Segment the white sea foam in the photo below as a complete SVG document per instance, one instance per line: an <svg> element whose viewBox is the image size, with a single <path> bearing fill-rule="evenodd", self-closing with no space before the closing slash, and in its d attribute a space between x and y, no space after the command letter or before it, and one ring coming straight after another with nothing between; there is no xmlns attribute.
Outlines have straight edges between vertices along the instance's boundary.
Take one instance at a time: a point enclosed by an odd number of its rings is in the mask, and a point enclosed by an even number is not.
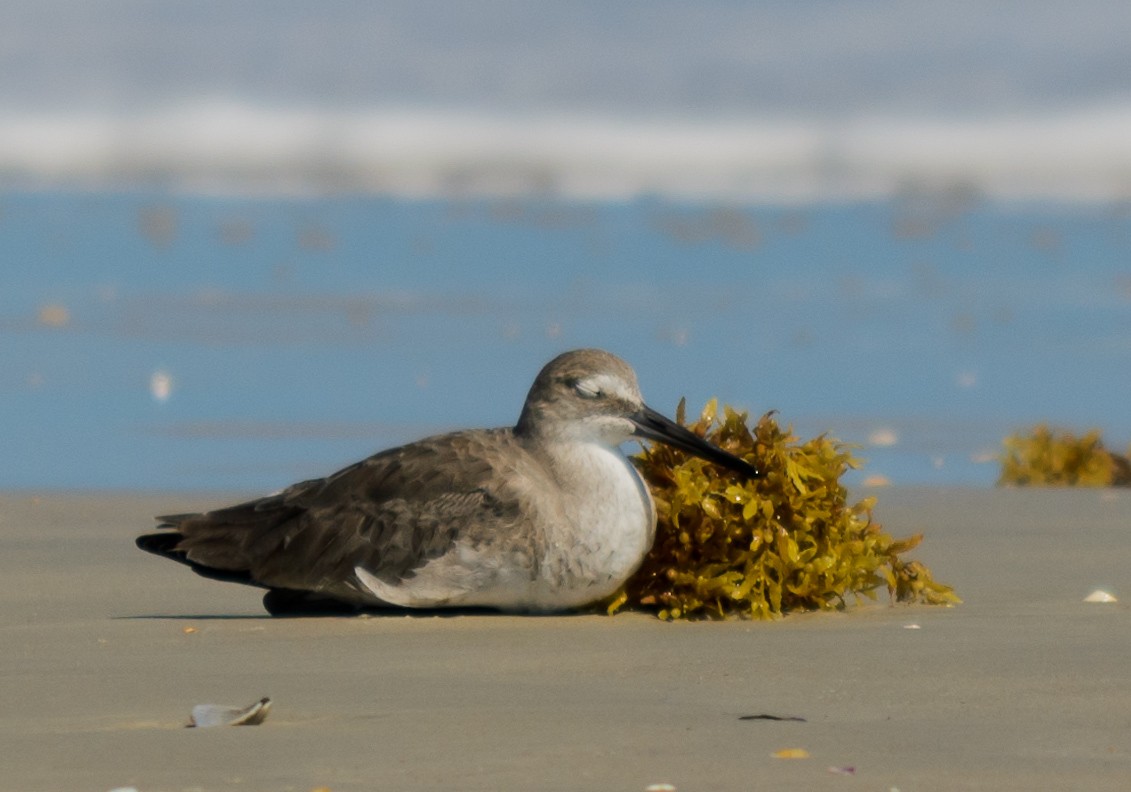
<svg viewBox="0 0 1131 792"><path fill-rule="evenodd" d="M182 189L272 192L340 189L411 196L545 193L578 198L615 198L646 194L686 198L792 201L889 195L909 187L971 190L1000 199L1121 200L1131 195L1131 106L1102 107L1055 115L930 120L902 117L861 117L830 121L792 120L667 120L566 115L518 116L394 109L346 112L267 108L227 101L204 101L133 115L0 115L0 174L10 182L44 185L171 185Z"/></svg>

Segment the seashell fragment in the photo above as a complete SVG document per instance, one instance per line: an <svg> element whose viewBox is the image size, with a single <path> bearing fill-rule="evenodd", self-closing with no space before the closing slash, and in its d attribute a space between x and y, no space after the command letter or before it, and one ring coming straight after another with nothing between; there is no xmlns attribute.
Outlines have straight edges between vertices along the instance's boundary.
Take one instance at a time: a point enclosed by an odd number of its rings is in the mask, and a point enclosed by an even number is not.
<svg viewBox="0 0 1131 792"><path fill-rule="evenodd" d="M188 726L201 728L214 726L231 725L258 725L264 721L268 713L271 702L269 698L265 697L247 707L234 707L212 704L194 705Z"/></svg>
<svg viewBox="0 0 1131 792"><path fill-rule="evenodd" d="M1114 603L1118 601L1115 596L1105 591L1097 589L1084 598L1084 602L1091 603Z"/></svg>

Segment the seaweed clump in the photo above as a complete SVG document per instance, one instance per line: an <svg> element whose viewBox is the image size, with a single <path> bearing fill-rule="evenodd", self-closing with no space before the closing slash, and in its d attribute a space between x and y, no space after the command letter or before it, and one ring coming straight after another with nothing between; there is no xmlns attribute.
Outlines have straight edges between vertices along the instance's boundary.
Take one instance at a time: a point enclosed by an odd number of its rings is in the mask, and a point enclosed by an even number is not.
<svg viewBox="0 0 1131 792"><path fill-rule="evenodd" d="M744 617L769 620L790 611L843 609L850 594L875 599L877 589L885 586L895 601L946 604L960 602L951 588L934 581L926 566L900 557L920 543L921 535L899 540L890 537L873 518L874 497L849 505L839 476L858 465L846 446L824 435L800 444L790 428L781 429L770 412L762 417L751 432L746 415L725 406L722 419L717 420L717 402L712 399L689 429L728 451L754 461L765 474L757 480L742 481L704 461L664 445L654 444L632 458L651 488L658 514L656 541L641 566L608 608L611 613L623 606L653 611L662 619ZM685 404L681 400L676 421L685 425Z"/></svg>
<svg viewBox="0 0 1131 792"><path fill-rule="evenodd" d="M1014 434L1004 439L998 485L1107 487L1112 486L1131 486L1131 459L1106 449L1098 430L1091 430L1079 437L1068 431L1054 430L1044 424L1039 424L1026 433Z"/></svg>

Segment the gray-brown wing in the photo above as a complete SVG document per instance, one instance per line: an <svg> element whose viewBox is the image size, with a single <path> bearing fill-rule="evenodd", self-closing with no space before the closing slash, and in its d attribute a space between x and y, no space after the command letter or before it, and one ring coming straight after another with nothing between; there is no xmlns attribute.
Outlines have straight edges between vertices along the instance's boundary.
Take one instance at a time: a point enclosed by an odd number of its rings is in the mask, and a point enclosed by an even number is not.
<svg viewBox="0 0 1131 792"><path fill-rule="evenodd" d="M457 433L428 439L376 455L325 478L298 483L280 493L232 507L195 515L175 515L161 519L184 535L176 547L194 564L223 571L246 572L253 582L270 587L324 592L348 598L355 589L353 569L360 565L381 579L395 580L448 551L458 536L477 542L488 541L492 533L516 524L522 512L521 505L509 491L506 469L500 469L499 459L521 453L508 429Z"/></svg>

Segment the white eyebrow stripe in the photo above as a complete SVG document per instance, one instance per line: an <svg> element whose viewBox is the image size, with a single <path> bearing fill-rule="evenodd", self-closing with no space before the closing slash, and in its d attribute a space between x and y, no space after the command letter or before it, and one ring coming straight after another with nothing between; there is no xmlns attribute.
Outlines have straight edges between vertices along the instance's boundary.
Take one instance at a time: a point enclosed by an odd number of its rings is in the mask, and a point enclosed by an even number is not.
<svg viewBox="0 0 1131 792"><path fill-rule="evenodd" d="M595 395L600 392L612 397L624 399L631 399L632 395L621 378L604 373L600 373L578 379L577 388L589 394Z"/></svg>

